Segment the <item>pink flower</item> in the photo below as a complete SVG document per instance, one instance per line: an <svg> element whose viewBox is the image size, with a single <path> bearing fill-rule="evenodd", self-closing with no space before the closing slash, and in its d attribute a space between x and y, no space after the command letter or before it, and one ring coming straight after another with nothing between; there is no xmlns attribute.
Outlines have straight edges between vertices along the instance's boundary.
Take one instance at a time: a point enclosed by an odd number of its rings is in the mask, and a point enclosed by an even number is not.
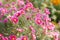
<svg viewBox="0 0 60 40"><path fill-rule="evenodd" d="M8 40L8 38L7 37L3 37L2 40Z"/></svg>
<svg viewBox="0 0 60 40"><path fill-rule="evenodd" d="M16 40L16 35L10 35L9 38L11 40Z"/></svg>
<svg viewBox="0 0 60 40"><path fill-rule="evenodd" d="M54 34L54 40L58 40L59 33L58 32L54 32L53 36Z"/></svg>
<svg viewBox="0 0 60 40"><path fill-rule="evenodd" d="M33 8L33 4L30 2L25 5L28 7Z"/></svg>
<svg viewBox="0 0 60 40"><path fill-rule="evenodd" d="M3 15L7 13L7 9L6 8L2 8L1 11L1 15Z"/></svg>
<svg viewBox="0 0 60 40"><path fill-rule="evenodd" d="M3 34L0 34L0 40L8 40L8 38L3 36Z"/></svg>
<svg viewBox="0 0 60 40"><path fill-rule="evenodd" d="M18 1L18 5L21 6L21 5L25 5L24 1L22 0L16 0Z"/></svg>
<svg viewBox="0 0 60 40"><path fill-rule="evenodd" d="M5 4L4 6L5 8L9 8L10 6L10 4Z"/></svg>
<svg viewBox="0 0 60 40"><path fill-rule="evenodd" d="M28 37L27 36L23 36L22 35L21 40L28 40Z"/></svg>
<svg viewBox="0 0 60 40"><path fill-rule="evenodd" d="M11 18L11 22L14 22L12 23L17 24L19 20L18 19L17 17L13 16Z"/></svg>
<svg viewBox="0 0 60 40"><path fill-rule="evenodd" d="M29 2L30 3L28 3L24 6L24 10L28 10L29 8L33 9L33 4Z"/></svg>
<svg viewBox="0 0 60 40"><path fill-rule="evenodd" d="M20 32L21 32L25 31L21 28L17 28L16 30Z"/></svg>
<svg viewBox="0 0 60 40"><path fill-rule="evenodd" d="M17 11L14 15L14 16L19 17L21 15L20 11Z"/></svg>
<svg viewBox="0 0 60 40"><path fill-rule="evenodd" d="M37 13L36 16L37 18L41 18L42 16L42 14L41 13Z"/></svg>
<svg viewBox="0 0 60 40"><path fill-rule="evenodd" d="M45 24L42 14L38 13L37 15L36 13L35 22L35 23L39 25L44 26Z"/></svg>
<svg viewBox="0 0 60 40"><path fill-rule="evenodd" d="M46 15L45 13L43 14L42 15L42 19L46 21L46 22L51 21L51 18L50 20L49 15Z"/></svg>
<svg viewBox="0 0 60 40"><path fill-rule="evenodd" d="M11 11L17 11L17 8L14 6L12 6L11 9Z"/></svg>
<svg viewBox="0 0 60 40"><path fill-rule="evenodd" d="M2 35L4 34L0 34L0 37L4 36Z"/></svg>
<svg viewBox="0 0 60 40"><path fill-rule="evenodd" d="M12 5L15 5L16 3L17 2L12 2Z"/></svg>
<svg viewBox="0 0 60 40"><path fill-rule="evenodd" d="M36 36L35 33L31 33L32 37L32 40L36 40Z"/></svg>
<svg viewBox="0 0 60 40"><path fill-rule="evenodd" d="M44 8L46 9L44 10L46 14L48 14L49 16L50 12L48 8Z"/></svg>
<svg viewBox="0 0 60 40"><path fill-rule="evenodd" d="M18 17L26 13L25 12L24 10L20 10L18 11L13 15L17 17Z"/></svg>
<svg viewBox="0 0 60 40"><path fill-rule="evenodd" d="M54 40L58 40L59 38L59 32L50 32L50 35L52 35L54 39Z"/></svg>
<svg viewBox="0 0 60 40"><path fill-rule="evenodd" d="M41 25L43 22L41 18L42 17L38 15L38 16L35 17L35 23L39 25Z"/></svg>
<svg viewBox="0 0 60 40"><path fill-rule="evenodd" d="M25 14L25 11L23 10L19 10L21 14Z"/></svg>
<svg viewBox="0 0 60 40"><path fill-rule="evenodd" d="M2 2L0 2L0 6L3 6Z"/></svg>
<svg viewBox="0 0 60 40"><path fill-rule="evenodd" d="M41 19L36 18L35 21L37 24L41 24Z"/></svg>
<svg viewBox="0 0 60 40"><path fill-rule="evenodd" d="M21 40L21 38L17 38L16 40Z"/></svg>
<svg viewBox="0 0 60 40"><path fill-rule="evenodd" d="M59 32L57 31L50 31L52 32L48 32L48 36L51 37L53 37L54 40L59 40Z"/></svg>
<svg viewBox="0 0 60 40"><path fill-rule="evenodd" d="M54 30L55 28L55 26L51 23L49 22L47 25L48 30Z"/></svg>
<svg viewBox="0 0 60 40"><path fill-rule="evenodd" d="M2 21L5 23L9 22L8 21L8 19L6 18Z"/></svg>
<svg viewBox="0 0 60 40"><path fill-rule="evenodd" d="M34 33L35 33L35 28L34 30L33 26L30 26L30 30Z"/></svg>
<svg viewBox="0 0 60 40"><path fill-rule="evenodd" d="M38 12L39 14L40 10L38 8L34 8L33 6L32 11L34 12Z"/></svg>

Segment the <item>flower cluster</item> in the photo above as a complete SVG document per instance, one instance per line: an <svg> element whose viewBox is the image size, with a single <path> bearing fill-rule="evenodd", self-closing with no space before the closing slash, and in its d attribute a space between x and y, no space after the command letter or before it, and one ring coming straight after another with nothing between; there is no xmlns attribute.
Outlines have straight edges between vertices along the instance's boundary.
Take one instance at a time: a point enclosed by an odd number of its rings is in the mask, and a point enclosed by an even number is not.
<svg viewBox="0 0 60 40"><path fill-rule="evenodd" d="M44 35L44 38L46 36L51 37L49 36L54 36L52 38L55 40L59 40L59 32L54 31L57 29L55 29L55 25L51 22L51 18L48 16L51 14L49 9L48 8L38 9L40 8L35 8L33 4L34 3L29 2L29 0L23 1L25 0L17 0L13 1L10 5L9 3L3 4L4 3L0 2L0 23L5 25L3 26L7 28L3 29L5 28L1 29L5 31L5 30L8 32L1 32L0 36L0 40L38 40L38 37L41 38L39 36L43 35L42 36ZM10 1L6 0L4 1L8 2ZM3 36L3 34L7 36L8 37ZM39 39L40 40L43 38ZM13 0L9 0L11 1ZM1 27L2 27L2 26L1 25ZM38 26L39 26L39 27L38 28ZM43 30L40 30L41 29ZM38 30L38 31L37 32L37 30ZM12 34L13 34L13 35L12 36ZM15 34L15 35L14 36L14 34ZM9 35L10 35L10 36L9 37ZM37 35L38 35L38 36L37 36Z"/></svg>

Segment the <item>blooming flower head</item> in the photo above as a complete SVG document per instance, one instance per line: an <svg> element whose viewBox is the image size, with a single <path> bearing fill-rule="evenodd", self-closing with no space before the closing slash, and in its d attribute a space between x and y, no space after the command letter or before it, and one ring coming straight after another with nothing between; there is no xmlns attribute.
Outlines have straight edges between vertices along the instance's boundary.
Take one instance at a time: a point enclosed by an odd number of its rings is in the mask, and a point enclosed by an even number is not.
<svg viewBox="0 0 60 40"><path fill-rule="evenodd" d="M29 2L30 3L25 4L28 6L26 7L29 7L33 8L33 4Z"/></svg>
<svg viewBox="0 0 60 40"><path fill-rule="evenodd" d="M8 40L8 37L2 37L2 40Z"/></svg>
<svg viewBox="0 0 60 40"><path fill-rule="evenodd" d="M39 25L42 24L41 15L39 14L37 14L35 18L35 23Z"/></svg>
<svg viewBox="0 0 60 40"><path fill-rule="evenodd" d="M46 16L45 12L43 15L42 13L42 19L47 22L51 21L51 20L47 14Z"/></svg>
<svg viewBox="0 0 60 40"><path fill-rule="evenodd" d="M3 6L2 2L0 2L0 6Z"/></svg>
<svg viewBox="0 0 60 40"><path fill-rule="evenodd" d="M17 11L14 15L14 16L19 17L21 15L20 11Z"/></svg>
<svg viewBox="0 0 60 40"><path fill-rule="evenodd" d="M37 24L41 24L41 19L36 19L38 18L35 19Z"/></svg>
<svg viewBox="0 0 60 40"><path fill-rule="evenodd" d="M21 40L28 40L28 37L27 36L23 36L22 35Z"/></svg>
<svg viewBox="0 0 60 40"><path fill-rule="evenodd" d="M45 8L44 12L49 15L50 13L49 9L47 8Z"/></svg>
<svg viewBox="0 0 60 40"><path fill-rule="evenodd" d="M28 10L29 8L33 9L33 4L29 2L30 3L27 3L24 7L25 10Z"/></svg>
<svg viewBox="0 0 60 40"><path fill-rule="evenodd" d="M25 5L24 1L22 0L17 0L19 6Z"/></svg>
<svg viewBox="0 0 60 40"><path fill-rule="evenodd" d="M53 23L48 23L47 26L48 30L54 30L55 29L55 25L51 24Z"/></svg>
<svg viewBox="0 0 60 40"><path fill-rule="evenodd" d="M54 39L54 40L58 40L59 38L59 32L50 32L50 35L52 35Z"/></svg>
<svg viewBox="0 0 60 40"><path fill-rule="evenodd" d="M7 9L6 8L2 8L1 11L1 15L3 15L7 13Z"/></svg>
<svg viewBox="0 0 60 40"><path fill-rule="evenodd" d="M14 6L12 6L11 9L11 11L17 11L17 8Z"/></svg>
<svg viewBox="0 0 60 40"><path fill-rule="evenodd" d="M0 33L0 40L2 40L4 38L2 33L1 35Z"/></svg>
<svg viewBox="0 0 60 40"><path fill-rule="evenodd" d="M12 5L15 5L16 3L17 2L12 2Z"/></svg>
<svg viewBox="0 0 60 40"><path fill-rule="evenodd" d="M33 6L32 11L34 12L38 12L39 14L40 10L38 8L34 8Z"/></svg>
<svg viewBox="0 0 60 40"><path fill-rule="evenodd" d="M22 10L17 11L14 15L14 16L18 17L26 13L25 12L25 11L21 9Z"/></svg>
<svg viewBox="0 0 60 40"><path fill-rule="evenodd" d="M8 21L8 19L6 18L2 21L5 23L9 22Z"/></svg>
<svg viewBox="0 0 60 40"><path fill-rule="evenodd" d="M21 15L22 14L25 14L25 11L24 10L20 10Z"/></svg>
<svg viewBox="0 0 60 40"><path fill-rule="evenodd" d="M58 32L54 32L54 40L58 40L59 34Z"/></svg>
<svg viewBox="0 0 60 40"><path fill-rule="evenodd" d="M9 8L10 6L10 4L5 4L4 6L5 8Z"/></svg>
<svg viewBox="0 0 60 40"><path fill-rule="evenodd" d="M16 40L21 40L21 38L17 38Z"/></svg>
<svg viewBox="0 0 60 40"><path fill-rule="evenodd" d="M11 40L16 40L16 35L10 35L9 38Z"/></svg>
<svg viewBox="0 0 60 40"><path fill-rule="evenodd" d="M12 23L17 24L19 20L18 19L17 17L13 16L11 18L11 22L14 22Z"/></svg>

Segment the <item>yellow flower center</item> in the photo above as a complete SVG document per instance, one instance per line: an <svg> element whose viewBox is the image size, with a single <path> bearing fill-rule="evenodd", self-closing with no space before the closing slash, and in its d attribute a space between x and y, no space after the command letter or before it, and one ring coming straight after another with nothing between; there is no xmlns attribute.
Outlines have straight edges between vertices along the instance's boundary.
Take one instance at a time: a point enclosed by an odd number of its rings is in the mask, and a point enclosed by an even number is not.
<svg viewBox="0 0 60 40"><path fill-rule="evenodd" d="M25 38L24 36L24 40L28 40Z"/></svg>
<svg viewBox="0 0 60 40"><path fill-rule="evenodd" d="M12 40L15 40L13 37Z"/></svg>
<svg viewBox="0 0 60 40"><path fill-rule="evenodd" d="M16 19L13 20L16 22Z"/></svg>

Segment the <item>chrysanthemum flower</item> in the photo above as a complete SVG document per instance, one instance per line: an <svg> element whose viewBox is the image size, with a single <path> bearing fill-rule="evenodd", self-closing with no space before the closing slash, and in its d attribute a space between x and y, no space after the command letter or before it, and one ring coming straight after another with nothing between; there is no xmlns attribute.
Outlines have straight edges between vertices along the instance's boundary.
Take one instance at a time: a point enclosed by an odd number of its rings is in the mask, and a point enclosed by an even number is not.
<svg viewBox="0 0 60 40"><path fill-rule="evenodd" d="M51 23L49 22L47 25L48 30L54 30L55 28L55 26Z"/></svg>
<svg viewBox="0 0 60 40"><path fill-rule="evenodd" d="M54 40L58 40L59 38L59 32L58 31L56 32L52 31L54 32L49 32L48 34L52 36L53 36Z"/></svg>
<svg viewBox="0 0 60 40"><path fill-rule="evenodd" d="M8 40L8 37L2 37L2 40Z"/></svg>
<svg viewBox="0 0 60 40"><path fill-rule="evenodd" d="M28 40L28 37L27 36L23 36L22 35L21 40Z"/></svg>
<svg viewBox="0 0 60 40"><path fill-rule="evenodd" d="M21 15L20 11L17 11L14 15L14 16L19 17Z"/></svg>
<svg viewBox="0 0 60 40"><path fill-rule="evenodd" d="M7 10L6 8L2 8L1 13L6 14Z"/></svg>
<svg viewBox="0 0 60 40"><path fill-rule="evenodd" d="M24 10L28 10L29 8L33 9L33 4L29 2L30 3L28 3L24 6Z"/></svg>
<svg viewBox="0 0 60 40"><path fill-rule="evenodd" d="M6 18L2 21L5 23L9 22L8 21L8 19Z"/></svg>
<svg viewBox="0 0 60 40"><path fill-rule="evenodd" d="M13 15L17 17L18 17L26 13L25 12L24 10L20 10L18 11Z"/></svg>
<svg viewBox="0 0 60 40"><path fill-rule="evenodd" d="M18 19L17 17L13 16L12 16L10 20L12 21L10 22L14 22L12 23L17 24L19 20Z"/></svg>
<svg viewBox="0 0 60 40"><path fill-rule="evenodd" d="M19 10L21 14L25 14L25 11L23 10Z"/></svg>
<svg viewBox="0 0 60 40"><path fill-rule="evenodd" d="M40 14L37 14L35 18L35 23L39 25L43 24L42 23L41 16Z"/></svg>
<svg viewBox="0 0 60 40"><path fill-rule="evenodd" d="M10 35L9 38L11 40L16 40L16 35Z"/></svg>
<svg viewBox="0 0 60 40"><path fill-rule="evenodd" d="M54 38L54 40L58 40L59 37L59 33L58 32L54 32L53 34Z"/></svg>
<svg viewBox="0 0 60 40"><path fill-rule="evenodd" d="M22 0L17 0L19 6L25 5L24 1Z"/></svg>
<svg viewBox="0 0 60 40"><path fill-rule="evenodd" d="M26 7L29 7L33 8L33 4L29 2L30 3L25 4L28 6Z"/></svg>
<svg viewBox="0 0 60 40"><path fill-rule="evenodd" d="M49 9L47 7L46 9L45 7L44 12L49 15L50 13Z"/></svg>

